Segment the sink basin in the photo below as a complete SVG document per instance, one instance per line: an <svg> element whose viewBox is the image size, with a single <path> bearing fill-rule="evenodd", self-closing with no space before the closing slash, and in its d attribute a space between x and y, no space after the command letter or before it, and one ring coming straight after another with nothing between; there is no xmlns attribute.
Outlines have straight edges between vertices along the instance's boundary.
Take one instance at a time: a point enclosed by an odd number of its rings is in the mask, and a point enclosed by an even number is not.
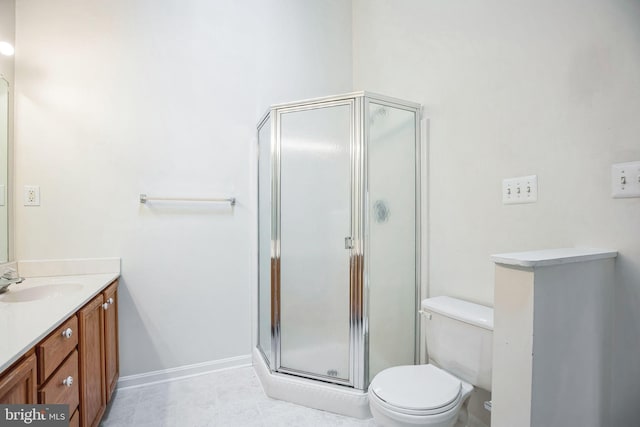
<svg viewBox="0 0 640 427"><path fill-rule="evenodd" d="M53 298L61 296L64 294L77 292L81 290L83 286L81 284L73 283L61 283L57 284L42 285L23 289L10 289L6 293L0 294L0 301L8 303L23 302L27 302L49 298Z"/></svg>

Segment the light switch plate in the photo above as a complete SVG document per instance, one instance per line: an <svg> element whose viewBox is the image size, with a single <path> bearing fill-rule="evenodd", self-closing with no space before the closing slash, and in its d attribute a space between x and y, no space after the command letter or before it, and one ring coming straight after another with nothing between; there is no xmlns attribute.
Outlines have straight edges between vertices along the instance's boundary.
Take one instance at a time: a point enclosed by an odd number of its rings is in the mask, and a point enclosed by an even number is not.
<svg viewBox="0 0 640 427"><path fill-rule="evenodd" d="M612 190L612 198L625 198L640 197L640 161L613 164L611 168Z"/></svg>
<svg viewBox="0 0 640 427"><path fill-rule="evenodd" d="M514 204L533 203L537 201L538 196L537 175L529 175L531 176L526 176L504 179L502 183L502 198L503 204Z"/></svg>

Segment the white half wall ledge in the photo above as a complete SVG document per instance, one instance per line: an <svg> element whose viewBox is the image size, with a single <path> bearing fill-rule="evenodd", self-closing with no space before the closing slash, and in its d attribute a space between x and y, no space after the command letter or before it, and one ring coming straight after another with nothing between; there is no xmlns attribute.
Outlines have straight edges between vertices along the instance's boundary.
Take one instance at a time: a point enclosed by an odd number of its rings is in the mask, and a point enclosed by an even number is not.
<svg viewBox="0 0 640 427"><path fill-rule="evenodd" d="M531 251L497 254L491 255L491 260L498 264L511 265L525 267L540 267L557 265L570 263L591 261L617 257L618 252L616 250L588 248L559 248L557 249L551 249Z"/></svg>
<svg viewBox="0 0 640 427"><path fill-rule="evenodd" d="M120 390L141 387L166 382L187 378L203 375L218 371L251 366L251 355L244 355L234 357L210 361L161 370L121 377L118 382L117 388Z"/></svg>

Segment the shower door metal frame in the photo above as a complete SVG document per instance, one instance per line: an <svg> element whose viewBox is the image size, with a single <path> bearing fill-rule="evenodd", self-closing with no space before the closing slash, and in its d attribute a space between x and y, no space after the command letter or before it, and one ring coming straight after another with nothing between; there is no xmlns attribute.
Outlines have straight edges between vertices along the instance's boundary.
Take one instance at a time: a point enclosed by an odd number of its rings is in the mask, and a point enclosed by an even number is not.
<svg viewBox="0 0 640 427"><path fill-rule="evenodd" d="M370 92L363 92L362 101L363 107L362 135L365 149L364 153L365 169L368 164L368 156L370 120L370 104L372 103L402 110L415 114L414 128L415 136L415 215L415 291L414 338L414 364L420 364L421 322L420 316L422 289L422 270L421 266L422 240L422 189L421 185L422 169L422 149L421 123L423 118L423 109L420 104ZM369 306L369 279L367 274L370 270L368 266L370 258L369 253L369 247L365 244L365 279L364 283L365 295L365 351L368 356L369 350L368 322L369 316L368 310ZM368 180L368 170L365 170L364 185L364 191L365 195L364 206L368 206L369 185ZM369 359L367 356L365 369L363 376L366 388L370 384L369 371ZM368 236L370 221L368 209L364 217L364 230Z"/></svg>
<svg viewBox="0 0 640 427"><path fill-rule="evenodd" d="M273 215L274 209L274 189L276 184L274 169L275 149L274 145L275 135L273 111L269 108L258 122L256 135L257 141L256 153L257 157L256 162L258 169L256 179L256 186L258 195L257 200L258 213L257 218L257 226L258 238L260 231L260 217L259 213L260 207L260 144L265 142L260 140L260 131L265 124L269 123L270 127L269 152L269 158L270 196L269 205L271 209L270 218L270 272L269 276L270 300L270 337L271 343L269 355L265 354L263 349L260 344L262 342L260 328L260 323L262 316L260 308L261 295L260 278L260 266L261 256L259 238L257 248L258 295L257 302L258 320L257 331L257 347L270 371L274 371L275 368L274 363L276 350L273 347L273 338L275 334L274 327L280 323L276 322L274 304L273 294L275 290L276 276L279 271L279 259L277 265L274 255L273 235L275 235Z"/></svg>
<svg viewBox="0 0 640 427"><path fill-rule="evenodd" d="M283 105L273 108L272 154L273 174L272 215L273 245L272 264L276 270L276 274L271 273L275 283L272 283L272 308L274 324L272 328L272 349L273 371L356 388L362 388L361 364L362 360L358 356L363 354L363 348L356 348L363 345L362 291L363 257L361 238L363 228L358 214L362 208L362 200L357 199L361 191L362 161L358 155L361 150L362 141L356 137L356 128L360 121L361 107L353 96L341 96ZM329 376L320 375L284 367L281 362L281 276L280 272L281 256L281 132L282 116L286 114L334 107L348 106L350 111L349 157L351 182L350 189L350 236L354 244L349 250L349 292L350 296L349 309L349 374L346 380Z"/></svg>
<svg viewBox="0 0 640 427"><path fill-rule="evenodd" d="M416 304L415 309L415 363L419 363L420 341L419 311L421 290L421 134L422 107L415 103L368 92L355 92L343 95L319 98L298 102L273 105L261 119L258 126L258 134L265 123L270 121L271 129L270 142L271 194L271 284L271 355L264 354L258 336L258 347L271 372L292 375L365 390L369 383L368 337L369 281L366 275L368 258L365 238L369 225L367 208L368 180L367 162L369 135L369 102L415 112L415 153L416 157L415 184L416 221L415 264L416 273L415 278ZM353 243L349 256L350 309L349 322L349 360L350 372L348 381L284 368L281 366L280 353L281 327L280 309L281 259L280 186L281 182L280 169L281 115L287 113L330 107L341 105L351 105L350 161L351 165L351 236Z"/></svg>

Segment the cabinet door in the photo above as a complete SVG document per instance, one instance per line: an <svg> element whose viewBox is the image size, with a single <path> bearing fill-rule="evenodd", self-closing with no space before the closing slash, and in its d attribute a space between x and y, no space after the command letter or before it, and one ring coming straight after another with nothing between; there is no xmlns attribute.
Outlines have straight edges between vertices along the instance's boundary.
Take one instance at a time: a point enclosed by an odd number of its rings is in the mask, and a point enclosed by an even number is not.
<svg viewBox="0 0 640 427"><path fill-rule="evenodd" d="M106 392L106 401L109 402L116 386L119 375L118 348L118 305L117 290L118 282L116 281L107 288L104 292L104 300L107 304L104 314L105 360Z"/></svg>
<svg viewBox="0 0 640 427"><path fill-rule="evenodd" d="M0 379L0 404L36 404L36 357L34 353L7 371Z"/></svg>
<svg viewBox="0 0 640 427"><path fill-rule="evenodd" d="M105 390L104 355L104 320L103 295L101 293L78 312L79 327L80 335L79 345L81 390L80 397L80 404L81 426L86 427L93 427L98 425L106 407Z"/></svg>

